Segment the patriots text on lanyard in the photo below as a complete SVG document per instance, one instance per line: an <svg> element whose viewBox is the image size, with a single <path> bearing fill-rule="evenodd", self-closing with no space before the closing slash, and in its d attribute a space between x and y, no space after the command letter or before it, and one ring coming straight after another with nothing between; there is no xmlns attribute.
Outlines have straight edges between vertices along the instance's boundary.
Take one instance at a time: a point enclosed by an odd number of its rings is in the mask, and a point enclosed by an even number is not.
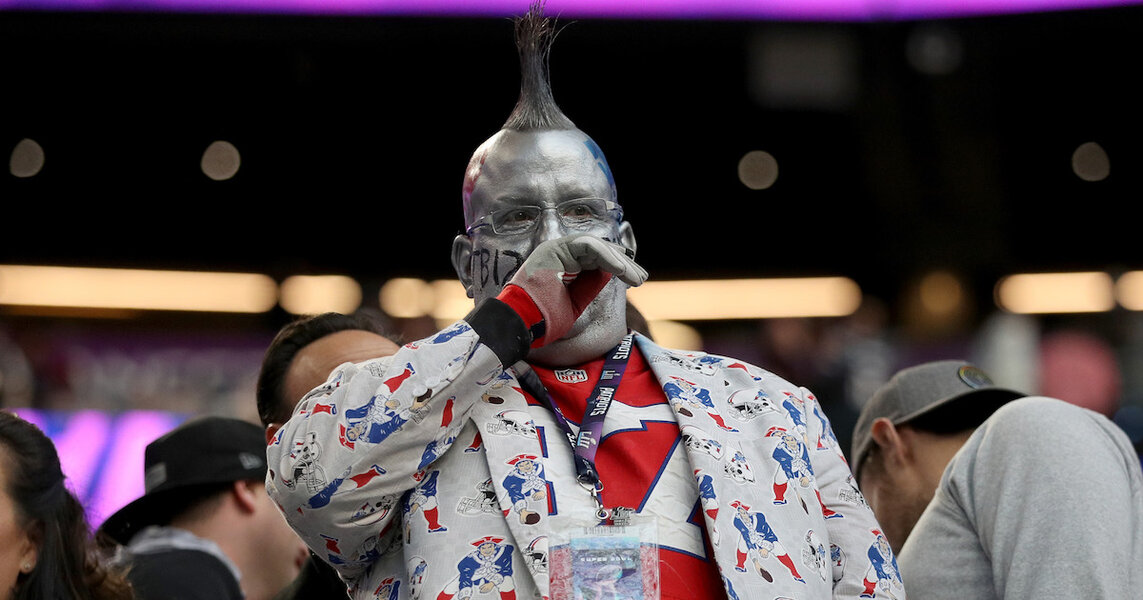
<svg viewBox="0 0 1143 600"><path fill-rule="evenodd" d="M593 408L590 414L591 417L602 415L606 413L615 391L615 387L604 386L600 386L598 396L595 400Z"/></svg>
<svg viewBox="0 0 1143 600"><path fill-rule="evenodd" d="M615 354L611 357L614 359L627 359L629 356L633 341L633 337L629 335L623 338L623 339L617 348Z"/></svg>

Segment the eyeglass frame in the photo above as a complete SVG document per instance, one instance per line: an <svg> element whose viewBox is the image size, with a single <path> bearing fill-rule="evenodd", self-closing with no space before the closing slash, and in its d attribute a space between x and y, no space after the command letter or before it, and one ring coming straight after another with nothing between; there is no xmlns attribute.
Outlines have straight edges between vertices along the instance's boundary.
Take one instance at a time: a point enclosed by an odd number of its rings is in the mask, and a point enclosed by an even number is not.
<svg viewBox="0 0 1143 600"><path fill-rule="evenodd" d="M520 235L530 233L536 229L540 221L538 217L531 227L517 232L503 233L497 232L492 222L485 222L498 212L506 210L516 210L524 208L532 208L539 209L540 215L549 210L556 211L562 206L578 201L591 200L600 200L605 203L606 213L614 218L615 223L623 222L624 212L622 208L617 202L593 196L564 200L554 206L540 206L533 204L525 204L510 206L490 212L477 219L465 229L465 235L470 237L475 230L481 227L491 227L495 235Z"/></svg>

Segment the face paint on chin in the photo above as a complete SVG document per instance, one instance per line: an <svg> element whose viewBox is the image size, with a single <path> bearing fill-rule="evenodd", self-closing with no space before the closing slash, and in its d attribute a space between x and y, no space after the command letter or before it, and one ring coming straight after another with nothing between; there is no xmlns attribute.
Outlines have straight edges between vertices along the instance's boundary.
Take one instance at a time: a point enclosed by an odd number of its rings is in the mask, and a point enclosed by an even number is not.
<svg viewBox="0 0 1143 600"><path fill-rule="evenodd" d="M627 331L626 320L626 285L619 280L613 278L583 313L563 339L533 350L529 353L528 361L552 367L565 367L577 365L599 357L615 346Z"/></svg>

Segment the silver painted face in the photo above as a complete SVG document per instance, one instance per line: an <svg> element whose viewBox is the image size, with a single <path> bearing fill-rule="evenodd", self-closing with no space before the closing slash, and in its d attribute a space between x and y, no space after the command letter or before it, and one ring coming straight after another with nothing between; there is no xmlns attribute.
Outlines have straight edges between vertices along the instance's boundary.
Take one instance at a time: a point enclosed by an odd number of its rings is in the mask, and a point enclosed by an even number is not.
<svg viewBox="0 0 1143 600"><path fill-rule="evenodd" d="M614 183L603 155L590 137L578 130L564 130L521 132L502 130L485 142L474 154L465 177L464 191L466 228L489 220L491 215L518 206L542 207L536 224L522 233L499 234L490 226L473 228L453 241L453 265L471 297L477 302L496 296L535 247L541 242L583 231L555 210L572 199L595 198L615 202ZM626 285L614 278L588 308L565 338L532 352L528 359L557 366L569 365L596 357L615 345L626 331ZM586 232L635 250L635 242L629 223L608 218Z"/></svg>

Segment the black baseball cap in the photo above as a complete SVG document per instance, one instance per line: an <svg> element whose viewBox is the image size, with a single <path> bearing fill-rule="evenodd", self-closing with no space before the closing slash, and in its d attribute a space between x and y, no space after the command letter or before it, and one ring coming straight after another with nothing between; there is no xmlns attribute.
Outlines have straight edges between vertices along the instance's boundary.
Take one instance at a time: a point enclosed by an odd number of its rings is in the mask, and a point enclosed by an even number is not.
<svg viewBox="0 0 1143 600"><path fill-rule="evenodd" d="M147 445L144 457L145 493L106 519L99 530L120 544L127 544L138 531L146 526L166 524L171 516L169 507L180 495L193 494L196 487L254 479L264 479L267 471L264 432L260 426L248 421L220 416L207 416L190 419Z"/></svg>

